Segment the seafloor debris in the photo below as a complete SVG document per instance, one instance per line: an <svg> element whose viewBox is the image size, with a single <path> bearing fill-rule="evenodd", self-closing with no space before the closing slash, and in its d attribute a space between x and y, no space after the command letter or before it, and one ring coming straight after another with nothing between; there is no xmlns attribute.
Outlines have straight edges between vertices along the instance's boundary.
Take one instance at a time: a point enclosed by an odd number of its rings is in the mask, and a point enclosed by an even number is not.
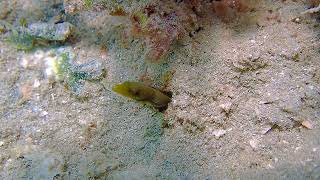
<svg viewBox="0 0 320 180"><path fill-rule="evenodd" d="M261 128L263 129L260 130L260 134L264 135L268 133L272 130L273 126L271 125L267 125Z"/></svg>
<svg viewBox="0 0 320 180"><path fill-rule="evenodd" d="M232 108L232 102L228 102L230 101L226 102L222 104L219 105L219 106L223 112L226 112L224 113L229 114Z"/></svg>
<svg viewBox="0 0 320 180"><path fill-rule="evenodd" d="M309 129L313 129L313 125L310 121L306 120L305 120L301 122L301 125L306 128Z"/></svg>
<svg viewBox="0 0 320 180"><path fill-rule="evenodd" d="M67 22L60 23L56 24L46 23L40 22L42 23L34 23L29 25L28 28L27 28L30 35L37 38L44 39L50 41L64 41L71 35L74 30L74 26L71 23Z"/></svg>
<svg viewBox="0 0 320 180"><path fill-rule="evenodd" d="M61 82L65 83L66 87L76 94L80 93L85 81L90 81L99 80L104 77L105 73L101 63L97 61L92 61L88 63L84 64L76 65L73 61L74 55L69 51L62 48L58 50L53 50L51 53L51 57L46 58L46 63L47 67L45 71L47 76Z"/></svg>
<svg viewBox="0 0 320 180"><path fill-rule="evenodd" d="M191 32L198 32L202 30L202 25L206 22L213 16L217 16L226 21L226 20L237 19L241 14L252 10L254 5L259 4L259 2L251 0L223 0L219 1L195 0L185 0L181 1L171 0L151 0L135 1L125 0L121 1L105 0L90 0L88 4L87 0L80 1L72 0L64 0L65 12L75 12L69 9L80 9L77 7L90 4L90 7L99 9L103 7L109 10L111 16L125 16L129 17L132 23L132 34L144 40L147 50L145 54L145 59L154 62L160 62L168 53L175 42L183 37L187 35L193 36Z"/></svg>
<svg viewBox="0 0 320 180"><path fill-rule="evenodd" d="M254 139L249 140L249 144L254 151L258 149L259 147L259 140L256 138L252 138Z"/></svg>
<svg viewBox="0 0 320 180"><path fill-rule="evenodd" d="M10 32L6 42L8 42L14 46L19 50L31 50L37 45L46 45L51 42L63 42L67 40L67 38L71 36L74 30L74 26L71 24L67 22L60 23L56 24L52 23L46 23L42 22L40 23L36 23L30 24L28 27L24 22L25 26L17 27L17 28L7 23L5 23L6 29Z"/></svg>
<svg viewBox="0 0 320 180"><path fill-rule="evenodd" d="M213 135L218 139L219 138L227 133L227 131L223 129L216 129L218 130L214 130L210 133Z"/></svg>
<svg viewBox="0 0 320 180"><path fill-rule="evenodd" d="M304 14L311 14L315 13L320 12L320 3L318 6L307 10L301 13Z"/></svg>
<svg viewBox="0 0 320 180"><path fill-rule="evenodd" d="M127 97L143 103L150 104L154 107L160 110L165 109L171 101L171 98L165 94L160 91L156 89L143 84L144 83L134 82L123 82L125 83L115 85L112 90L117 93Z"/></svg>

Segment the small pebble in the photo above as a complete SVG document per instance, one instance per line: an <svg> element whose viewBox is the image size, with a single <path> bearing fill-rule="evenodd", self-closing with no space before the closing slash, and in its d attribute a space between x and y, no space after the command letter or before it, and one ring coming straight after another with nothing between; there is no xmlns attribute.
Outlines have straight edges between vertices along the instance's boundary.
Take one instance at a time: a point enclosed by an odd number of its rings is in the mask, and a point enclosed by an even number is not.
<svg viewBox="0 0 320 180"><path fill-rule="evenodd" d="M251 139L249 142L249 143L253 150L257 150L259 146L259 143L257 139Z"/></svg>
<svg viewBox="0 0 320 180"><path fill-rule="evenodd" d="M294 152L295 152L299 151L302 147L299 146L295 148Z"/></svg>
<svg viewBox="0 0 320 180"><path fill-rule="evenodd" d="M22 99L27 100L29 100L31 98L32 90L31 86L27 83L25 84L20 87L20 94L21 92Z"/></svg>
<svg viewBox="0 0 320 180"><path fill-rule="evenodd" d="M307 120L305 120L301 122L301 125L306 128L309 129L313 129L313 126L311 122Z"/></svg>
<svg viewBox="0 0 320 180"><path fill-rule="evenodd" d="M219 105L219 106L224 112L228 114L229 112L230 114L232 103L231 102L227 102L225 103Z"/></svg>
<svg viewBox="0 0 320 180"><path fill-rule="evenodd" d="M29 63L28 64L28 60L25 58L23 58L20 63L20 64L23 68L27 68Z"/></svg>
<svg viewBox="0 0 320 180"><path fill-rule="evenodd" d="M226 134L227 131L223 129L217 129L219 130L215 130L210 133L215 136L217 138L219 138L225 134Z"/></svg>
<svg viewBox="0 0 320 180"><path fill-rule="evenodd" d="M44 117L48 115L48 112L46 111L42 111L39 116L42 117Z"/></svg>
<svg viewBox="0 0 320 180"><path fill-rule="evenodd" d="M289 144L289 142L284 140L281 142L284 144Z"/></svg>
<svg viewBox="0 0 320 180"><path fill-rule="evenodd" d="M292 21L299 24L300 22L301 24L301 18L297 17L298 18L294 18Z"/></svg>
<svg viewBox="0 0 320 180"><path fill-rule="evenodd" d="M34 57L37 59L43 59L45 57L45 53L42 51L39 50L34 53Z"/></svg>
<svg viewBox="0 0 320 180"><path fill-rule="evenodd" d="M30 144L32 144L33 139L30 137L28 137L28 139L27 137L25 141Z"/></svg>
<svg viewBox="0 0 320 180"><path fill-rule="evenodd" d="M271 131L272 127L273 126L267 126L263 128L260 132L263 136L264 135Z"/></svg>
<svg viewBox="0 0 320 180"><path fill-rule="evenodd" d="M268 164L267 167L269 169L275 169L273 168L275 167L270 164Z"/></svg>
<svg viewBox="0 0 320 180"><path fill-rule="evenodd" d="M40 87L40 81L37 79L35 79L34 82L33 87L36 88Z"/></svg>

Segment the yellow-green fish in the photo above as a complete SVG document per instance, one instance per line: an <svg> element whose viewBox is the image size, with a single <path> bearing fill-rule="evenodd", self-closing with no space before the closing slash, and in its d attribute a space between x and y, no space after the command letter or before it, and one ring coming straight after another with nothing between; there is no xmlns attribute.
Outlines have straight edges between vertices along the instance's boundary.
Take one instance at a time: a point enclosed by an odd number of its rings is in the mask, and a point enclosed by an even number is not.
<svg viewBox="0 0 320 180"><path fill-rule="evenodd" d="M171 101L171 98L157 89L150 87L142 83L136 82L128 82L128 81L121 84L118 84L113 87L112 90L117 93L140 102L147 102L154 106L155 108L160 109L166 108Z"/></svg>

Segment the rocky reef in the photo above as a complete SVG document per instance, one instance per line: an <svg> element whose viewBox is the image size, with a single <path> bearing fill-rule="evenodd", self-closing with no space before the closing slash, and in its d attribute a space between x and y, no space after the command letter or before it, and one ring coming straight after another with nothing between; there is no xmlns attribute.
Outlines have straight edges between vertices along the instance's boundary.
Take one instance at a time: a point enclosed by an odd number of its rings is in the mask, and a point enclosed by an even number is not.
<svg viewBox="0 0 320 180"><path fill-rule="evenodd" d="M145 57L148 62L163 62L163 60L176 42L183 37L188 35L192 36L203 29L202 25L207 22L213 16L219 16L222 20L227 21L238 18L242 14L254 10L255 5L259 3L258 1L244 0L227 0L217 1L195 0L184 0L180 1L168 0L163 1L157 0L149 0L136 2L128 1L105 1L95 0L81 2L69 1L64 2L65 4L66 12L73 13L89 8L96 9L107 9L112 16L127 16L131 21L131 34L135 37L141 38L144 40L147 50Z"/></svg>

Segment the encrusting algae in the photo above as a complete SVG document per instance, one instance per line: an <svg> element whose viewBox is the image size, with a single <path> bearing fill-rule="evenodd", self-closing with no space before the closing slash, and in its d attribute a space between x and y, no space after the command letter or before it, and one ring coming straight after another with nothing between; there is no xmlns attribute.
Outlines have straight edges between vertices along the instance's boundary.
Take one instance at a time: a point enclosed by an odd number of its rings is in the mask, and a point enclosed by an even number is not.
<svg viewBox="0 0 320 180"><path fill-rule="evenodd" d="M128 81L121 84L118 84L113 87L112 90L117 93L124 96L135 100L144 103L149 103L154 107L159 110L162 110L166 108L171 101L171 98L167 95L156 89L148 86L142 83L136 82L128 82Z"/></svg>
<svg viewBox="0 0 320 180"><path fill-rule="evenodd" d="M50 57L46 58L46 63L47 67L45 71L47 76L58 82L63 82L66 88L70 90L77 95L79 95L86 81L94 82L98 82L104 77L106 72L102 66L102 64L96 61L91 61L87 63L83 64L76 64L74 59L74 55L70 49L71 48L62 48L50 51Z"/></svg>
<svg viewBox="0 0 320 180"><path fill-rule="evenodd" d="M53 23L40 22L36 23L28 24L24 18L20 18L20 26L16 27L4 21L0 21L0 26L3 26L5 28L3 31L5 30L9 32L7 35L6 41L14 47L19 50L33 50L37 45L42 46L47 46L51 43L64 43L72 34L74 32L75 26L70 23L66 22L58 23L59 24Z"/></svg>

